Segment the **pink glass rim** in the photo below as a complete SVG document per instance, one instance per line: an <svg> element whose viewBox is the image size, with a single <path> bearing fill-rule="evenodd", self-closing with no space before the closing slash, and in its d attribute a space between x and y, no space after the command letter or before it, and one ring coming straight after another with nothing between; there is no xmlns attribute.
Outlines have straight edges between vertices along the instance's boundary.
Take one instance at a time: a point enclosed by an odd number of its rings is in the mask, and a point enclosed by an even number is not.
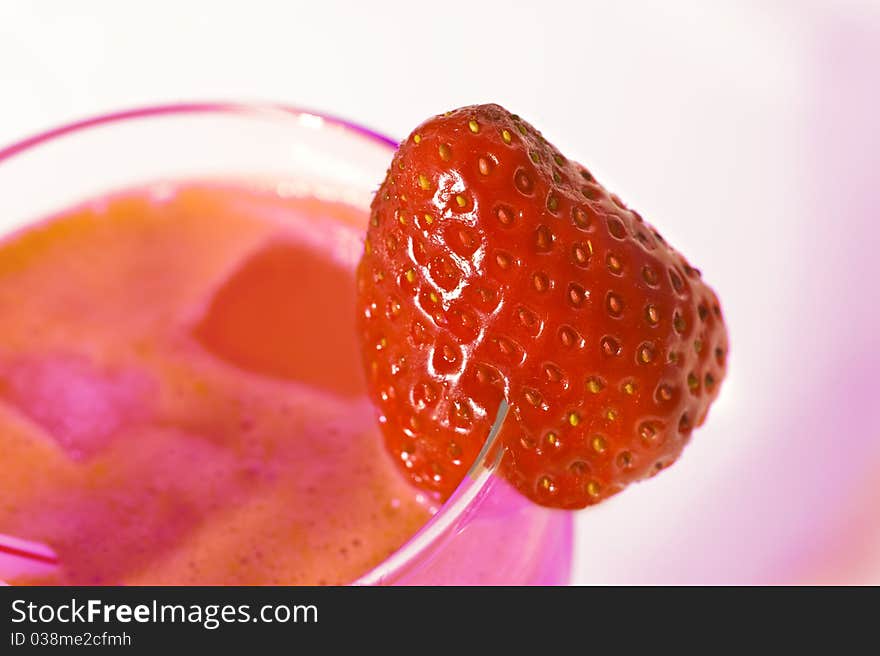
<svg viewBox="0 0 880 656"><path fill-rule="evenodd" d="M398 145L398 141L369 128L339 117L303 108L277 104L257 104L222 102L203 102L160 105L124 110L83 119L56 127L14 143L0 150L0 164L14 157L55 139L94 127L131 120L190 114L237 114L242 115L278 112L292 116L310 115L320 118L326 123L372 141L389 149L389 158ZM500 426L506 415L507 406L503 402L494 425L480 454L455 492L432 517L393 554L357 579L354 584L381 583L386 572L390 574L411 559L417 558L423 549L427 549L442 528L467 510L467 505L479 496L500 459L496 446ZM37 553L27 553L13 547L4 548L8 553L48 563L57 561Z"/></svg>
<svg viewBox="0 0 880 656"><path fill-rule="evenodd" d="M310 115L318 117L331 124L357 133L392 149L397 149L398 141L367 127L333 115L304 108L278 104L257 104L222 102L207 102L205 103L181 103L150 106L119 111L83 119L56 127L26 138L0 149L0 162L41 144L71 133L97 126L133 119L156 117L164 115L210 113L250 114L268 111L278 111L292 115Z"/></svg>

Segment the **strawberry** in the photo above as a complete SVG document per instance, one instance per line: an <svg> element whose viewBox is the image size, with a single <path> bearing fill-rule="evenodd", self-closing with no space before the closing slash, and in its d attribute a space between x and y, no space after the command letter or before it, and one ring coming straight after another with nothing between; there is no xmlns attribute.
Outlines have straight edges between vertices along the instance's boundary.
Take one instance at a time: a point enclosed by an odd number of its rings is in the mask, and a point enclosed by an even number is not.
<svg viewBox="0 0 880 656"><path fill-rule="evenodd" d="M453 491L480 450L502 399L507 399L512 411L500 435L507 452L502 464L503 474L518 490L542 505L576 509L606 499L634 481L653 475L677 459L695 426L701 425L724 376L728 341L717 297L694 268L634 211L606 191L585 168L563 156L531 125L495 104L462 108L425 121L401 144L373 201L364 254L358 269L358 326L370 392L377 405L385 442L395 460L415 483L445 498Z"/></svg>

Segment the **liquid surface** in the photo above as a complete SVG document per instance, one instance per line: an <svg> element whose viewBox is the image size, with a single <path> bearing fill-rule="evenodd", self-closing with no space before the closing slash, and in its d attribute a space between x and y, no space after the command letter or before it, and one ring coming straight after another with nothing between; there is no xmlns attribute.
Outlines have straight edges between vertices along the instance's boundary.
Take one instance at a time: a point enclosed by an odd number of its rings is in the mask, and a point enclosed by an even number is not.
<svg viewBox="0 0 880 656"><path fill-rule="evenodd" d="M267 189L192 183L128 191L66 212L0 243L0 533L46 543L57 552L61 568L47 576L5 577L12 583L109 584L332 584L350 582L392 553L427 520L430 512L390 464L375 430L372 409L364 396L353 328L353 274L364 217L351 207L310 199L282 198Z"/></svg>

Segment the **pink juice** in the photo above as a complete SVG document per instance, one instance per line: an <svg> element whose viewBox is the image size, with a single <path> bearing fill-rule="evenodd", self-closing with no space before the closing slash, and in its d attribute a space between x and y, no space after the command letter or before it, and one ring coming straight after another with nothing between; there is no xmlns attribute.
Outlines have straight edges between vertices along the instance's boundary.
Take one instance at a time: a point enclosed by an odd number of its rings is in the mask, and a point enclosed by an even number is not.
<svg viewBox="0 0 880 656"><path fill-rule="evenodd" d="M4 242L0 252L0 449L5 455L0 483L0 532L51 544L62 564L55 584L347 583L385 559L429 518L429 507L394 472L373 432L373 412L361 394L353 329L352 272L360 213L344 205L286 199L244 188L190 185L162 191L134 190L77 208Z"/></svg>
<svg viewBox="0 0 880 656"><path fill-rule="evenodd" d="M0 533L48 545L57 555L59 567L0 574L12 584L341 584L355 581L415 583L557 583L566 580L570 558L570 517L532 505L492 478L464 513L439 531L430 545L380 574L375 569L424 525L437 508L399 476L377 435L373 410L365 398L354 331L354 268L361 249L364 212L344 204L307 198L286 198L257 185L183 184L134 189L75 207L0 242Z"/></svg>

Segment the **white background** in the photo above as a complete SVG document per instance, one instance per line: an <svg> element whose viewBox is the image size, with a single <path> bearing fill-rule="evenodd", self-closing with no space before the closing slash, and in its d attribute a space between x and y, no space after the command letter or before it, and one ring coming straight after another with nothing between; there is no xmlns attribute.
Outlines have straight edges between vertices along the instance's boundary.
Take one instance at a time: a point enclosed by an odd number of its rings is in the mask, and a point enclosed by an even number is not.
<svg viewBox="0 0 880 656"><path fill-rule="evenodd" d="M427 116L465 104L494 101L527 118L568 155L585 163L607 186L656 225L722 289L744 289L736 253L748 250L754 262L772 262L775 254L756 245L755 233L784 240L805 203L799 191L809 175L803 129L818 80L827 86L829 78L815 72L831 54L822 49L838 34L855 34L855 46L873 43L880 11L873 2L536 2L376 1L343 3L326 0L303 2L159 2L0 0L0 145L77 118L120 108L182 100L229 100L281 102L330 111L400 138ZM660 551L649 562L667 559L673 581L763 580L762 565L747 565L735 555L704 555L704 564L694 569L675 534L690 531L688 509L696 493L741 457L735 436L742 424L746 384L734 374L719 406L681 463L656 479L579 517L575 582L666 580L647 565L629 568L646 548ZM772 346L745 321L734 330L739 348L761 355ZM728 316L744 316L734 290L725 304ZM786 298L786 281L769 281L773 298ZM855 65L876 75L877 59ZM716 552L719 545L707 537L696 545ZM750 519L739 517L745 531Z"/></svg>

